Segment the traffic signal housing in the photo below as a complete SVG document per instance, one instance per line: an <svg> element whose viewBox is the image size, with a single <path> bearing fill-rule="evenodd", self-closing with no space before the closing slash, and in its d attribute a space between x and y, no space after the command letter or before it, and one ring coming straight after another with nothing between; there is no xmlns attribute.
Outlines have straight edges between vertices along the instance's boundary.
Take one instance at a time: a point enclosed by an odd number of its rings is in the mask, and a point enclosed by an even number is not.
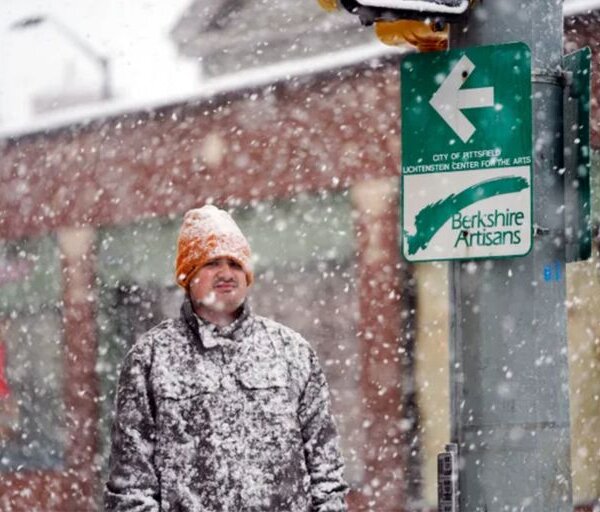
<svg viewBox="0 0 600 512"><path fill-rule="evenodd" d="M338 0L341 7L353 14L358 16L363 25L371 25L376 22L391 22L399 20L419 20L428 22L434 26L442 27L447 22L455 22L467 15L469 7L470 0ZM320 3L334 4L334 0L319 0Z"/></svg>
<svg viewBox="0 0 600 512"><path fill-rule="evenodd" d="M411 44L423 52L447 49L448 40L448 23L457 21L467 16L470 4L475 0L317 0L318 4L325 10L329 12L342 8L359 18L360 22L364 25L375 25L375 33L382 42L389 45Z"/></svg>

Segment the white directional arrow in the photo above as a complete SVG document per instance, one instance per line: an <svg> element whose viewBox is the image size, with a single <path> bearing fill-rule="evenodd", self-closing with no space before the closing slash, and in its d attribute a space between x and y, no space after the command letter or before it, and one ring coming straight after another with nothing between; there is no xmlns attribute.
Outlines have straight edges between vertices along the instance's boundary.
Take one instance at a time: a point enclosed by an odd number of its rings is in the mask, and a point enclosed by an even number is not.
<svg viewBox="0 0 600 512"><path fill-rule="evenodd" d="M461 111L461 109L471 108L490 107L494 105L494 87L473 88L462 90L460 88L476 67L465 54L454 67L430 100L431 105L451 128L455 131L465 144L475 132L475 128Z"/></svg>

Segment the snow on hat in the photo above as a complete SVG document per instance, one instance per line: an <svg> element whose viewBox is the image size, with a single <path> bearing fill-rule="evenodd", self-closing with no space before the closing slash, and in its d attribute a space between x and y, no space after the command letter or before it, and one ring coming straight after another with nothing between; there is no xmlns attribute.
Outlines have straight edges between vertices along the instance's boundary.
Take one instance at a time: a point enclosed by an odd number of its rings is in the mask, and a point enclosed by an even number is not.
<svg viewBox="0 0 600 512"><path fill-rule="evenodd" d="M253 282L253 274L250 263L251 252L248 242L233 219L227 212L212 205L206 205L200 208L189 210L184 216L177 243L176 268L176 282L186 290L195 272L209 261L217 258L228 257L240 264L246 275L248 286Z"/></svg>

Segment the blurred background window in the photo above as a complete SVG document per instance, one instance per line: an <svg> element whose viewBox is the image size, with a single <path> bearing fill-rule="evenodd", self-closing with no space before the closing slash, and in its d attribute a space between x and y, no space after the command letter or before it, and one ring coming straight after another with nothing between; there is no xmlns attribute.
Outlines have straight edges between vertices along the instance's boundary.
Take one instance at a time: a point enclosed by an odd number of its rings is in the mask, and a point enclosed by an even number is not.
<svg viewBox="0 0 600 512"><path fill-rule="evenodd" d="M63 387L63 340L61 308L61 272L58 246L53 238L48 237L35 240L0 241L0 471L9 471L33 469L56 468L62 466L65 444Z"/></svg>

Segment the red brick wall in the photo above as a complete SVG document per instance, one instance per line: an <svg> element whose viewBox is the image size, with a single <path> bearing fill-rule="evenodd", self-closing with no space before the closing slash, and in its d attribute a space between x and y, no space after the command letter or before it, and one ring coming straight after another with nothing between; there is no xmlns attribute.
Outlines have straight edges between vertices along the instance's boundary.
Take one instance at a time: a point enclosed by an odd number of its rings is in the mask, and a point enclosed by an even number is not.
<svg viewBox="0 0 600 512"><path fill-rule="evenodd" d="M0 238L20 237L65 226L119 224L146 216L178 214L211 198L220 203L236 200L244 202L273 197L290 197L304 190L347 187L354 179L395 175L398 171L398 77L394 65L381 68L357 70L239 93L224 95L194 103L163 108L149 113L134 113L75 127L21 137L0 143L0 209L5 213L0 219ZM203 151L203 146L216 138L222 139L221 155L209 157L211 150Z"/></svg>

